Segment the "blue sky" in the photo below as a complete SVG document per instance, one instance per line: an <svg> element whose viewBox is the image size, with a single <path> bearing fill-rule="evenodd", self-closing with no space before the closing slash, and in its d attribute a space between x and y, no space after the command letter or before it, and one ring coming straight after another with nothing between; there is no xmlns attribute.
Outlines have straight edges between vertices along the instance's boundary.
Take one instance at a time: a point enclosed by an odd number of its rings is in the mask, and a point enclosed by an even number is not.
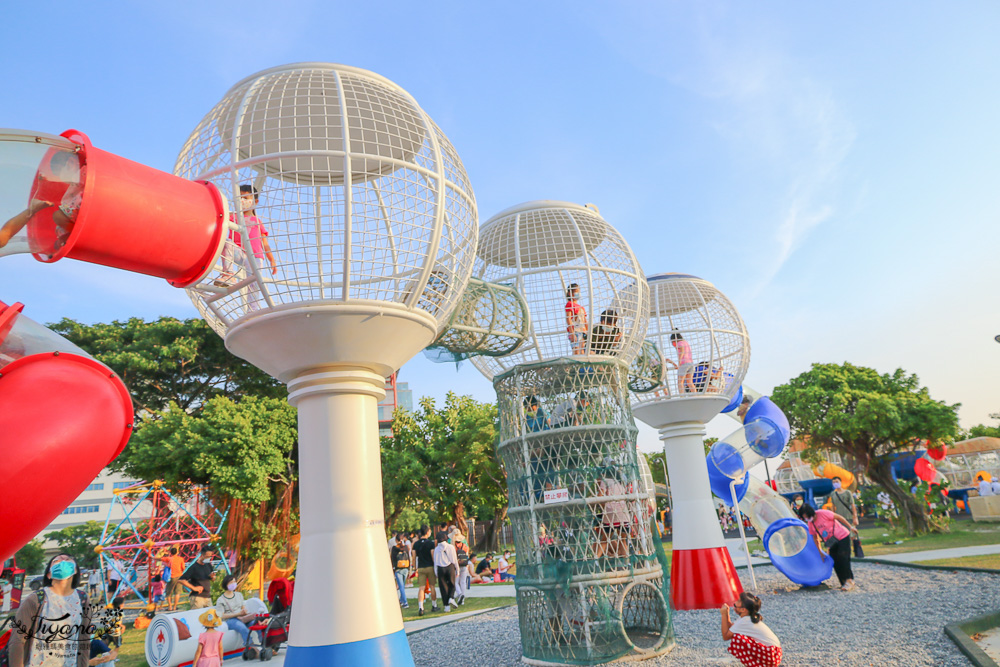
<svg viewBox="0 0 1000 667"><path fill-rule="evenodd" d="M765 391L808 369L811 362L852 362L888 372L898 367L917 373L935 398L960 404L963 426L984 422L999 408L1000 356L996 261L1000 199L1000 6L993 2L698 3L678 2L420 3L246 2L91 3L68 10L64 2L18 3L5 11L0 89L0 126L56 133L71 127L83 130L100 147L169 172L188 133L234 82L267 66L300 61L340 62L376 71L406 88L452 139L472 180L482 221L510 205L539 198L593 203L628 238L646 272L685 271L713 281L740 309L751 335L753 354L747 384ZM89 322L162 315L197 316L185 295L160 281L68 261L42 266L26 256L0 259L0 300L26 302L26 314L45 323L66 316ZM442 396L450 388L492 402L493 388L471 367L436 366L418 357L401 374L419 395ZM641 435L643 449L657 449L655 435L646 428ZM726 421L708 427L715 436L732 429Z"/></svg>

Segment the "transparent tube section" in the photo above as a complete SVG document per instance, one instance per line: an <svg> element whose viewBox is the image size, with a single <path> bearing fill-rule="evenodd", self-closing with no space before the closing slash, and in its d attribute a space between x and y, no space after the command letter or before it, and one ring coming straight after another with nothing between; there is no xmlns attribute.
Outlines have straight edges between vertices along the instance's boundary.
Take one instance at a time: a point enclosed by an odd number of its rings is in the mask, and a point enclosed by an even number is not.
<svg viewBox="0 0 1000 667"><path fill-rule="evenodd" d="M0 369L21 358L41 353L54 352L64 352L90 358L91 356L75 345L58 334L22 314L18 313L9 332L0 342Z"/></svg>
<svg viewBox="0 0 1000 667"><path fill-rule="evenodd" d="M742 390L742 399L739 405L734 409L721 413L740 423L743 423L743 417L751 406L759 399L763 396L761 393L743 384L741 388Z"/></svg>
<svg viewBox="0 0 1000 667"><path fill-rule="evenodd" d="M783 450L786 443L782 432L774 422L766 418L759 418L735 432L726 438L715 443L710 450L709 459L723 475L732 479L740 479L744 473L765 459L779 455Z"/></svg>
<svg viewBox="0 0 1000 667"><path fill-rule="evenodd" d="M48 258L55 254L66 242L72 231L82 200L85 169L79 158L77 145L61 137L14 131L2 131L0 135L0 257L20 253L33 253Z"/></svg>
<svg viewBox="0 0 1000 667"><path fill-rule="evenodd" d="M750 520L757 534L762 537L770 524L782 518L796 518L786 500L761 481L751 476L748 490L739 504L740 509ZM769 541L769 548L781 556L787 557L797 554L806 546L807 532L799 526L790 526L773 533Z"/></svg>

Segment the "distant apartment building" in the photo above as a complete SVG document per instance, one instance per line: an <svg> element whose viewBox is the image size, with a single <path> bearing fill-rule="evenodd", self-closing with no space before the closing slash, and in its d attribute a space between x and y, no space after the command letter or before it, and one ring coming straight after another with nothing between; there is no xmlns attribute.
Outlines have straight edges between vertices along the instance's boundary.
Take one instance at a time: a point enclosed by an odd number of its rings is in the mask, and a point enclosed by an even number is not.
<svg viewBox="0 0 1000 667"><path fill-rule="evenodd" d="M89 521L105 522L108 518L114 496L114 490L128 487L137 482L131 477L104 469L92 483L42 531L36 536L45 540L44 546L47 550L56 548L56 542L44 538L48 533L71 526L84 524ZM141 506L132 511L131 519L136 520L150 517L149 509ZM110 520L116 523L125 517L125 511L120 504L117 504Z"/></svg>
<svg viewBox="0 0 1000 667"><path fill-rule="evenodd" d="M391 435L391 425L393 414L397 408L412 412L413 408L412 392L409 388L407 382L398 382L398 372L386 379L385 390L387 395L378 405L379 436L383 437Z"/></svg>

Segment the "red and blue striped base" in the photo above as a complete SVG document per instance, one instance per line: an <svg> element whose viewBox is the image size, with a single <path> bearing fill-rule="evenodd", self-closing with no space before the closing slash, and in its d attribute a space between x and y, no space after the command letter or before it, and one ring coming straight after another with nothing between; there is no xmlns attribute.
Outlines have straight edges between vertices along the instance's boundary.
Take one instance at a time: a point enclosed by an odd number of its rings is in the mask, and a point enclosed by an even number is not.
<svg viewBox="0 0 1000 667"><path fill-rule="evenodd" d="M685 610L719 608L722 604L730 604L737 599L743 588L734 566L727 548L718 548L674 550L672 554L671 577L671 604L675 610Z"/></svg>

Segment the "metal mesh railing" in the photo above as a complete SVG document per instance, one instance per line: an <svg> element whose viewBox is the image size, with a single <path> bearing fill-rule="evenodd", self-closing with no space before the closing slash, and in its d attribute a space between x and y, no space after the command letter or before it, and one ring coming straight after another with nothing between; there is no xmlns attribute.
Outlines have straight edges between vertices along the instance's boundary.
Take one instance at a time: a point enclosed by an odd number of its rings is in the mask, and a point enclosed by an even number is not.
<svg viewBox="0 0 1000 667"><path fill-rule="evenodd" d="M733 398L736 394L748 367L750 356L749 338L743 321L733 304L710 282L685 274L661 274L649 277L650 299L650 314L646 343L655 345L663 361L662 380L658 386L641 393L634 389L636 403L696 395L712 394ZM640 383L643 389L647 383Z"/></svg>
<svg viewBox="0 0 1000 667"><path fill-rule="evenodd" d="M501 425L498 449L507 473L510 518L514 529L518 572L516 580L523 653L528 661L570 664L593 664L631 655L666 651L673 642L665 561L655 526L649 489L637 457L636 442L637 430L629 409L626 363L616 360L586 361L568 358L518 367L495 378Z"/></svg>
<svg viewBox="0 0 1000 667"><path fill-rule="evenodd" d="M514 353L499 358L483 356L472 361L489 378L519 365L568 356L615 358L630 362L639 352L648 319L648 288L640 266L622 235L600 216L596 209L563 202L541 201L526 203L501 212L482 225L473 275L484 280L512 285L526 300L531 320L530 336Z"/></svg>
<svg viewBox="0 0 1000 667"><path fill-rule="evenodd" d="M477 355L500 356L511 353L525 340L530 325L527 308L523 298L511 286L489 283L472 277L457 307L449 319L446 327L427 350L436 361L457 361Z"/></svg>
<svg viewBox="0 0 1000 667"><path fill-rule="evenodd" d="M188 291L197 307L221 335L239 318L264 309L306 302L377 302L425 312L443 323L457 305L471 270L477 234L477 217L474 197L462 164L450 142L404 89L375 74L343 66L314 63L268 69L236 84L194 130L181 152L174 172L186 178L212 181L231 197L230 231L221 257L208 277ZM255 193L247 207L240 186Z"/></svg>

